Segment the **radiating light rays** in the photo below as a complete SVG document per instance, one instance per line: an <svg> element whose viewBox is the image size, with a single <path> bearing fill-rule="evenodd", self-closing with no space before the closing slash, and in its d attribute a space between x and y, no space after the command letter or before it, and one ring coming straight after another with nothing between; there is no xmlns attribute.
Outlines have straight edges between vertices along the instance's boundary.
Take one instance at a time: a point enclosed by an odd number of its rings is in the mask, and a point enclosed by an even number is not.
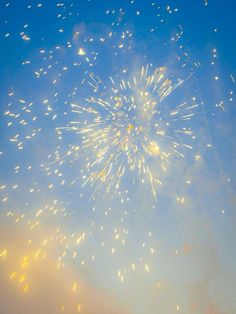
<svg viewBox="0 0 236 314"><path fill-rule="evenodd" d="M61 140L65 131L71 132L77 135L79 145L71 145L70 149L62 156L57 155L57 161L61 164L67 159L71 163L82 158L86 159L82 177L84 186L88 184L93 189L92 198L96 197L98 192L114 194L121 194L122 190L128 190L123 181L130 181L133 186L147 183L155 199L157 198L157 188L161 181L161 172L165 172L174 157L184 157L184 148L192 148L188 140L186 144L184 137L188 136L191 142L194 138L194 134L190 127L185 127L185 122L191 119L194 115L194 109L198 107L198 104L191 105L184 101L180 103L179 98L176 104L168 103L168 96L174 93L175 89L184 87L184 80L178 80L175 84L169 79L165 67L153 69L151 65L146 65L132 77L127 75L118 80L111 77L107 86L97 75L91 74L88 83L92 88L93 96L87 97L83 104L71 103L71 112L76 118L67 125L56 129ZM72 184L77 182L78 178L73 180ZM73 157L68 159L71 153Z"/></svg>

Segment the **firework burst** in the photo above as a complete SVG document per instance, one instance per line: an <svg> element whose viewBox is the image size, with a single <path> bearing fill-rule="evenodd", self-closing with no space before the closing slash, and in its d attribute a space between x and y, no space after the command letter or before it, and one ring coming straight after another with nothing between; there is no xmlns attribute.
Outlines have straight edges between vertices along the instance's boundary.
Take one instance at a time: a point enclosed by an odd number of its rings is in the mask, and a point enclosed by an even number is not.
<svg viewBox="0 0 236 314"><path fill-rule="evenodd" d="M186 101L179 103L173 107L168 104L168 96L185 82L179 79L175 84L169 80L164 67L153 69L151 65L147 65L131 78L120 80L118 84L114 78L110 77L110 88L108 89L100 78L90 73L89 85L93 88L94 96L87 98L85 105L71 104L71 110L73 114L78 114L77 119L69 122L68 126L57 128L58 133L61 138L63 131L75 132L80 138L80 144L77 150L81 152L76 154L75 160L81 156L86 157L86 163L83 176L83 186L89 184L93 189L92 197L101 189L105 192L119 194L124 186L126 192L125 182L134 185L138 183L148 183L155 199L157 198L157 186L161 184L160 173L166 171L169 164L174 156L183 157L183 148L191 148L180 135L189 136L192 140L194 137L193 132L190 128L186 128L184 122L192 118L194 114L190 111L198 105L188 105ZM79 179L75 179L72 183L73 184ZM177 122L179 129L175 127Z"/></svg>

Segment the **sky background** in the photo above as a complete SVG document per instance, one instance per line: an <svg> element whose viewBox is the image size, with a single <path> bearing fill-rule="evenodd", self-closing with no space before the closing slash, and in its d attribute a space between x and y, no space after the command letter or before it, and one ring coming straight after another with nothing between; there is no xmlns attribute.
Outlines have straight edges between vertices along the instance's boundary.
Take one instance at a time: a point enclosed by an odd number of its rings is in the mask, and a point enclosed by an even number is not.
<svg viewBox="0 0 236 314"><path fill-rule="evenodd" d="M0 1L0 163L0 277L0 314L33 313L92 313L170 314L175 313L192 314L236 314L236 271L235 267L236 251L235 241L236 169L235 154L236 110L235 106L236 52L235 2L214 0L174 1L111 1L84 0L78 1L23 1ZM94 186L82 186L87 162L91 156L90 152L77 153L74 147L81 145L81 140L75 132L62 132L62 139L55 130L67 126L72 121L84 121L88 116L72 113L70 103L79 104L82 108L86 106L85 99L94 96L109 100L111 93L111 76L116 82L132 78L148 63L151 69L166 67L166 78L173 82L184 81L162 104L163 121L182 102L197 106L191 120L175 122L171 120L166 132L172 137L176 128L191 127L196 137L189 142L193 149L184 149L182 158L172 157L166 172L160 171L160 161L150 162L153 171L162 184L157 187L157 201L153 197L149 184L130 184L130 173L126 174L121 182L120 193L105 193L106 183L92 198ZM101 81L96 92L91 86L91 74L98 76ZM64 157L61 165L56 156ZM175 135L174 140L184 141Z"/></svg>

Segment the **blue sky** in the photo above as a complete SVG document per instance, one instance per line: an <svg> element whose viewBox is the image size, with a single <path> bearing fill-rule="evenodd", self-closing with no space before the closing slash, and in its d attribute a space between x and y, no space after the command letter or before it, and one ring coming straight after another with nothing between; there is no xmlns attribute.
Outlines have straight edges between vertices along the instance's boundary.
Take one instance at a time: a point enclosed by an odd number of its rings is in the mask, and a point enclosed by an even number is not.
<svg viewBox="0 0 236 314"><path fill-rule="evenodd" d="M235 107L236 51L235 2L214 0L176 1L96 1L15 1L1 1L0 8L0 125L1 139L0 144L1 230L0 253L6 249L10 252L4 261L0 261L1 275L5 276L0 288L0 292L7 290L4 303L0 302L0 312L4 310L10 313L30 311L34 313L58 313L61 309L58 299L65 299L65 313L72 314L78 301L67 288L74 277L81 283L82 308L93 313L171 314L175 313L230 314L236 311L234 296L236 291L235 248L235 203L236 174L235 152L236 111ZM90 115L72 113L70 103L79 104L82 108L87 106L86 99L94 96L108 101L112 99L110 76L117 82L132 78L148 63L152 69L166 67L166 78L174 82L185 81L160 105L161 115L156 117L158 124L165 123L171 111L184 102L190 106L197 104L192 120L171 121L165 127L166 133L182 144L183 136L174 134L176 129L191 128L196 136L188 141L192 148L183 150L183 158L171 157L166 172L161 171L161 161L147 158L148 164L161 183L157 187L157 201L153 198L150 185L137 182L131 186L132 174L128 171L122 180L119 194L105 193L107 183L91 198L94 186L82 186L88 163L94 151L82 150L78 158L73 146L81 146L82 140L76 132L62 132L62 140L55 129L68 126L71 121L85 122ZM48 258L40 267L33 263L27 274L31 287L27 301L22 299L7 279L9 273L29 250L25 243L30 236L33 240L33 249L44 248L39 242L53 234L54 243L46 249ZM57 240L57 227L71 241L63 250ZM52 277L47 297L42 297L41 289L47 291L47 281L35 282L35 274L40 278ZM102 81L96 91L90 86L91 74L99 77ZM65 265L60 274L54 272L54 265L60 256ZM71 240L84 231L86 235L79 247ZM169 144L163 140L160 145L167 150ZM64 159L63 165L56 159L59 155ZM88 302L88 295L94 296L94 302ZM131 89L129 96L138 92ZM79 182L71 184L76 177ZM51 275L46 269L52 267ZM129 117L133 121L135 113Z"/></svg>

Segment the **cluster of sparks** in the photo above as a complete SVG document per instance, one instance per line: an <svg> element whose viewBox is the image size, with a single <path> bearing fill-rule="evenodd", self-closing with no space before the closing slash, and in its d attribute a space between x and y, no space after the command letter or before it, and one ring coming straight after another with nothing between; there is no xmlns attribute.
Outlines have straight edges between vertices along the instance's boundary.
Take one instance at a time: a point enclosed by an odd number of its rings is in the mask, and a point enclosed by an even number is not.
<svg viewBox="0 0 236 314"><path fill-rule="evenodd" d="M78 134L78 143L82 142L80 146L76 146L76 154L73 154L73 162L87 155L86 170L83 169L83 185L89 184L94 187L93 197L104 186L107 193L121 194L122 180L132 177L131 181L133 185L138 182L143 184L148 182L155 200L157 197L156 186L161 184L157 169L165 172L173 156L183 157L183 148L193 148L184 142L183 136L188 136L191 140L195 138L192 130L184 126L184 121L190 120L194 115L193 110L198 107L198 103L190 105L185 102L172 106L168 105L168 97L174 90L182 85L184 81L180 80L174 85L166 76L166 68L158 68L153 71L150 65L141 68L138 74L127 80L122 79L117 85L110 76L111 87L107 93L107 98L96 97L104 87L102 80L93 74L89 75L91 79L89 83L92 87L95 95L86 99L86 105L71 103L71 112L77 114L77 119L69 122L68 126L56 128L60 139L64 130ZM66 159L57 153L56 158L61 166ZM175 125L176 121L182 121L181 129L176 129ZM79 180L75 179L72 184Z"/></svg>
<svg viewBox="0 0 236 314"><path fill-rule="evenodd" d="M175 62L182 71L179 79L167 66L151 64L146 55L142 60L143 66L120 64L117 59L132 56L135 46L135 33L123 22L127 13L124 8L111 8L102 12L111 26L97 34L76 26L72 38L51 48L40 47L38 55L42 63L34 68L34 58L21 61L22 68L33 67L32 83L43 82L49 92L39 96L32 90L32 95L22 95L12 87L8 90L8 103L4 109L3 121L7 128L3 143L10 146L0 151L0 158L5 158L7 178L0 180L1 205L5 223L14 224L26 233L21 250L15 253L18 261L14 262L14 247L0 242L0 262L9 261L6 278L16 283L24 294L30 294L33 284L31 270L40 262L50 263L50 256L54 256L55 271L63 270L70 261L83 269L103 260L102 255L110 257L112 262L132 247L130 222L137 213L133 199L141 191L151 194L150 207L158 207L158 198L171 173L189 152L195 162L202 159L195 148L196 130L193 122L195 117L205 112L205 105L199 96L186 91L185 86L194 77L195 71L202 66L200 61L193 60L181 41L184 34L184 28L178 24L168 40L179 48ZM122 285L132 273L151 274L158 248L151 229L144 231L134 251L125 262L115 266L112 271ZM177 14L178 10L174 5L161 6L153 1L148 8L158 22L143 27L153 37L172 15ZM68 5L58 2L56 6L57 20L61 23L56 33L63 36L65 23L72 18L80 15L77 5L73 3ZM80 283L78 277L70 280L70 291L77 296L73 312L84 312L79 290ZM18 32L19 41L29 45L35 37L27 21ZM71 232L72 221L85 215L72 191L91 209L85 223L78 221L78 226ZM102 50L109 50L109 56L114 64L114 69L101 74L98 70L103 61ZM192 249L189 242L173 250L173 256L190 254ZM128 2L130 12L139 20L142 16L142 11L134 0ZM77 83L65 87L66 92L73 90L65 96L61 90L68 78L68 72ZM26 6L26 10L44 10L45 2ZM217 49L211 49L210 67L217 64ZM185 206L185 195L174 195L177 206ZM152 275L153 287L160 289L161 285L158 276ZM3 40L15 39L10 30L3 33ZM214 69L212 81L216 84L221 80L218 72ZM225 110L224 100L220 99L214 107ZM65 305L61 303L55 312L67 312ZM185 185L191 185L191 177L186 176L183 181ZM233 101L233 90L227 94L229 103ZM8 163L7 149L9 149L12 160ZM172 311L182 311L178 303ZM13 4L9 2L4 7L9 10ZM110 204L120 207L118 213ZM235 83L234 75L230 74L230 80ZM203 5L208 7L208 0L203 0ZM204 147L211 148L208 139ZM81 247L89 247L85 253ZM12 153L16 147L17 154Z"/></svg>

